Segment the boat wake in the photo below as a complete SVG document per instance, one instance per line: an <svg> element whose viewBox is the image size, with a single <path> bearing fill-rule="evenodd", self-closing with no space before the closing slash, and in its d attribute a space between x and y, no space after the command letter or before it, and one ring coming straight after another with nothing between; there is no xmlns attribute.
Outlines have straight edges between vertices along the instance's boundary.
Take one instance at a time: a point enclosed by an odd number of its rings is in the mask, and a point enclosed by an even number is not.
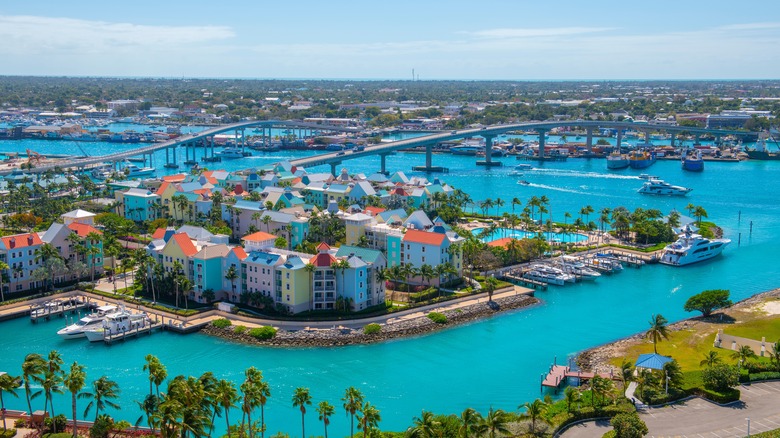
<svg viewBox="0 0 780 438"><path fill-rule="evenodd" d="M546 185L544 184L531 183L527 184L523 184L529 187L541 188L543 189L564 192L576 194L586 195L590 196L595 194L592 193L564 188Z"/></svg>
<svg viewBox="0 0 780 438"><path fill-rule="evenodd" d="M593 178L616 179L622 179L635 180L639 179L637 176L608 174L593 172L582 172L573 170L559 169L543 169L536 168L532 169L529 169L528 172L535 172L557 176L570 177Z"/></svg>

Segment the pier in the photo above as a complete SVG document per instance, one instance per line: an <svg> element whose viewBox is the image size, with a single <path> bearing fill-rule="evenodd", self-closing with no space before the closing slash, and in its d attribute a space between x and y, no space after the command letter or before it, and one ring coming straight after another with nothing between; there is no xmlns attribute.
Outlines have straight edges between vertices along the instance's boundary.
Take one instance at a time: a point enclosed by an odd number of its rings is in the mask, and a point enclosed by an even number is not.
<svg viewBox="0 0 780 438"><path fill-rule="evenodd" d="M541 375L541 385L540 390L544 390L544 387L555 388L556 392L561 386L567 382L569 378L574 378L578 379L577 386L592 379L596 376L606 379L613 380L619 380L618 377L611 373L600 373L586 372L579 370L573 370L568 366L558 365L554 362L550 367L546 375L544 374Z"/></svg>
<svg viewBox="0 0 780 438"><path fill-rule="evenodd" d="M78 310L92 308L96 305L90 302L88 298L84 299L81 297L71 297L63 300L54 300L36 304L31 304L28 311L32 322L36 322L41 319L48 320L53 316L63 316L68 313L74 313Z"/></svg>
<svg viewBox="0 0 780 438"><path fill-rule="evenodd" d="M502 278L507 281L518 284L535 289L547 290L548 284L543 282L531 279L526 278L522 275L527 271L518 269L503 274Z"/></svg>
<svg viewBox="0 0 780 438"><path fill-rule="evenodd" d="M122 341L128 338L139 336L146 333L150 334L155 330L163 328L163 323L156 320L154 321L149 320L150 324L145 324L137 326L128 330L124 330L118 333L112 334L104 332L103 336L103 340L105 344L109 345L117 341Z"/></svg>

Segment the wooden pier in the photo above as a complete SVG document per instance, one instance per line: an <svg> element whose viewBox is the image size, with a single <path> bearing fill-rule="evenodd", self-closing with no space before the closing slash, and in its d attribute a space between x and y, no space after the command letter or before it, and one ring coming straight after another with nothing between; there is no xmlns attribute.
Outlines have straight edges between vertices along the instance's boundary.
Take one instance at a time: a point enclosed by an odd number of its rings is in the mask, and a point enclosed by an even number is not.
<svg viewBox="0 0 780 438"><path fill-rule="evenodd" d="M546 375L544 374L541 375L541 388L548 387L558 390L560 386L567 382L569 378L574 378L578 379L578 386L592 379L596 376L606 379L615 380L619 380L619 378L611 373L601 373L585 372L578 370L573 370L568 366L553 364Z"/></svg>
<svg viewBox="0 0 780 438"><path fill-rule="evenodd" d="M68 313L74 313L79 310L91 308L95 307L94 304L89 302L89 300L83 300L77 297L71 297L71 298L60 300L54 300L40 304L29 306L29 312L31 321L36 322L41 319L48 320L53 316L62 316Z"/></svg>
<svg viewBox="0 0 780 438"><path fill-rule="evenodd" d="M103 340L105 344L109 345L114 342L124 340L131 337L138 336L146 333L151 334L155 330L164 328L162 322L153 321L150 325L138 326L132 329L118 333L106 335L104 331Z"/></svg>
<svg viewBox="0 0 780 438"><path fill-rule="evenodd" d="M542 290L546 290L548 286L547 283L536 280L530 279L523 277L524 271L513 271L507 273L503 275L503 279L507 281L517 283L523 286L529 287L534 289L538 288Z"/></svg>

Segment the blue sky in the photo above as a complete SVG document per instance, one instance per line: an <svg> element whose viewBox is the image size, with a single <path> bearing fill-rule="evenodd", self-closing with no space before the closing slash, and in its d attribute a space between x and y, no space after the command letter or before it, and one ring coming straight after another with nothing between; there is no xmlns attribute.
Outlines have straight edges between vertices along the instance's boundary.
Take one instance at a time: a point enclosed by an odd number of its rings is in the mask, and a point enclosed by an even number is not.
<svg viewBox="0 0 780 438"><path fill-rule="evenodd" d="M657 0L652 2L548 0L349 1L339 0L295 1L233 0L188 1L160 0L108 1L2 0L0 10L0 75L17 75L300 78L410 79L413 67L420 79L504 79L508 80L561 79L725 79L780 77L780 2L774 0L752 1Z"/></svg>

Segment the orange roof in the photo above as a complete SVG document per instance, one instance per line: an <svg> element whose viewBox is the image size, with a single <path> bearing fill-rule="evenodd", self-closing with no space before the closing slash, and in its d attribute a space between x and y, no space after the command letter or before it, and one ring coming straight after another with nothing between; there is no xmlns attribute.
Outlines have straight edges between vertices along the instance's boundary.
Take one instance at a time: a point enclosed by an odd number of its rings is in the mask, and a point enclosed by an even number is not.
<svg viewBox="0 0 780 438"><path fill-rule="evenodd" d="M387 210L384 208L371 206L367 206L365 209L366 212L373 216L374 216Z"/></svg>
<svg viewBox="0 0 780 438"><path fill-rule="evenodd" d="M161 194L169 187L170 184L171 183L166 181L161 184L156 191L156 193Z"/></svg>
<svg viewBox="0 0 780 438"><path fill-rule="evenodd" d="M87 236L87 235L91 233L101 234L103 233L90 225L78 223L77 222L73 222L68 224L68 228L75 232L79 236L83 238Z"/></svg>
<svg viewBox="0 0 780 438"><path fill-rule="evenodd" d="M276 239L277 236L261 231L260 231L244 236L241 240L252 241L265 241L273 239Z"/></svg>
<svg viewBox="0 0 780 438"><path fill-rule="evenodd" d="M174 182L174 183L178 182L182 182L186 179L187 175L185 174L177 174L173 175L163 176L162 179L165 182Z"/></svg>
<svg viewBox="0 0 780 438"><path fill-rule="evenodd" d="M315 248L319 251L326 251L330 249L330 246L324 242L322 242Z"/></svg>
<svg viewBox="0 0 780 438"><path fill-rule="evenodd" d="M431 245L435 245L440 246L444 240L446 234L432 232L428 232L416 230L408 230L403 237L403 242L411 242L424 244Z"/></svg>
<svg viewBox="0 0 780 438"><path fill-rule="evenodd" d="M195 255L198 251L194 244L192 242L189 236L185 233L178 233L171 236L176 243L181 249L184 254L189 257Z"/></svg>
<svg viewBox="0 0 780 438"><path fill-rule="evenodd" d="M210 196L211 190L208 188L204 188L202 189L198 189L193 191L193 193L200 195L205 195L209 194Z"/></svg>
<svg viewBox="0 0 780 438"><path fill-rule="evenodd" d="M166 229L164 228L159 228L152 234L152 238L156 240L159 239L163 239L165 234Z"/></svg>
<svg viewBox="0 0 780 438"><path fill-rule="evenodd" d="M244 249L241 247L234 247L232 251L233 251L240 260L245 260L248 256Z"/></svg>
<svg viewBox="0 0 780 438"><path fill-rule="evenodd" d="M28 233L26 234L21 234L3 237L2 236L2 240L6 248L11 249L20 248L37 245L41 245L43 243L40 238L36 233Z"/></svg>
<svg viewBox="0 0 780 438"><path fill-rule="evenodd" d="M518 240L510 237L506 237L500 239L489 242L487 245L491 247L502 247L506 248L508 244L512 241L516 241Z"/></svg>
<svg viewBox="0 0 780 438"><path fill-rule="evenodd" d="M320 253L313 257L310 261L311 264L317 267L330 267L337 259L332 255L328 253Z"/></svg>
<svg viewBox="0 0 780 438"><path fill-rule="evenodd" d="M217 184L218 182L218 180L216 178L209 176L206 177L207 182L208 182L212 184Z"/></svg>

